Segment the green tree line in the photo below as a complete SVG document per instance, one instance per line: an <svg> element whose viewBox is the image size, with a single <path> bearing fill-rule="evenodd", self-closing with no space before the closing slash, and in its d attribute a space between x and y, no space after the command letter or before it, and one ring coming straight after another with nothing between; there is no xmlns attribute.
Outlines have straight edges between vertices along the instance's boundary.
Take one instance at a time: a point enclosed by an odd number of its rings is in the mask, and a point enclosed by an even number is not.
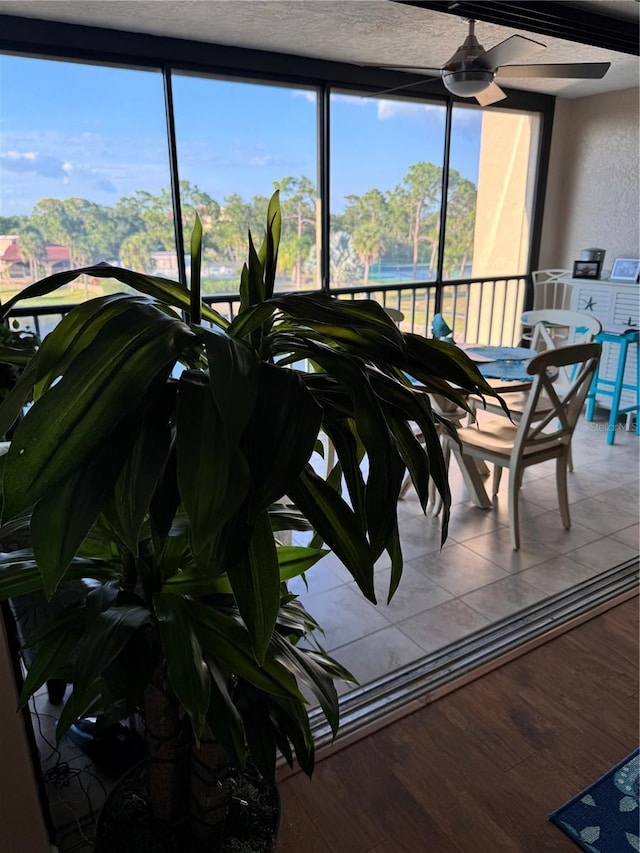
<svg viewBox="0 0 640 853"><path fill-rule="evenodd" d="M0 233L18 235L21 255L28 264L33 279L43 272L47 242L68 247L72 267L94 264L102 260L141 270L154 271L154 252L175 252L174 219L170 187L155 195L141 189L109 206L79 198L39 200L29 216L0 217ZM373 188L360 196L348 195L343 213L331 216L332 283L339 285L369 282L374 264L389 262L411 264L416 275L418 264L428 264L430 270L435 270L440 224L442 168L432 163L422 162L411 165L401 183L389 192ZM180 195L184 234L189 234L197 212L203 224L203 254L205 263L229 266L235 273L244 261L248 229L257 235L266 215L268 196L255 196L248 202L235 193L225 197L222 204L188 181L180 181ZM315 184L307 176L285 177L273 184L280 191L283 223L279 260L280 274L288 277L293 287L317 286L319 209ZM445 273L462 274L472 255L476 200L476 186L451 169L448 186Z"/></svg>

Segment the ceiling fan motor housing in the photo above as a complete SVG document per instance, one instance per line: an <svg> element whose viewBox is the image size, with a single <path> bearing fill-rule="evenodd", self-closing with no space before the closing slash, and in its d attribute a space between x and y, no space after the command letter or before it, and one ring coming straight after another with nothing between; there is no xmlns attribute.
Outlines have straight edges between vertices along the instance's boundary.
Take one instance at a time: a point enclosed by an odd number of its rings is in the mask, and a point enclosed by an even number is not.
<svg viewBox="0 0 640 853"><path fill-rule="evenodd" d="M441 70L442 81L448 90L459 97L471 97L483 91L493 82L496 70L480 67L476 64L476 58L485 53L485 49L478 41L474 34L470 31L464 42Z"/></svg>

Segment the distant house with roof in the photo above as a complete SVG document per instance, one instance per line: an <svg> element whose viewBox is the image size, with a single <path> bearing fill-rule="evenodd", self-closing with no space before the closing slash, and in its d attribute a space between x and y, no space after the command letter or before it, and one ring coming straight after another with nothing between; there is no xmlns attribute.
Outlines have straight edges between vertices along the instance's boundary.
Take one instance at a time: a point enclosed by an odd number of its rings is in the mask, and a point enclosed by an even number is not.
<svg viewBox="0 0 640 853"><path fill-rule="evenodd" d="M0 235L0 278L4 280L8 279L17 284L21 284L29 281L31 277L29 260L21 255L19 244L19 235ZM45 243L45 256L40 262L44 276L67 270L71 268L71 253L69 247L51 243Z"/></svg>

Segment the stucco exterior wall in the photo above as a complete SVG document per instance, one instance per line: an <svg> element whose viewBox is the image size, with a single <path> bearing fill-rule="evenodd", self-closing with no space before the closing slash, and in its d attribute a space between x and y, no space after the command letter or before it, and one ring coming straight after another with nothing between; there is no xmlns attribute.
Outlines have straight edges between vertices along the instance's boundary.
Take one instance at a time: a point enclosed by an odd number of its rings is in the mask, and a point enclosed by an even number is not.
<svg viewBox="0 0 640 853"><path fill-rule="evenodd" d="M487 110L483 113L477 194L472 274L478 277L526 272L528 253L530 224L528 212L531 204L529 178L532 140L536 135L535 121L529 115Z"/></svg>
<svg viewBox="0 0 640 853"><path fill-rule="evenodd" d="M640 110L640 88L634 88L581 99L557 100L556 107L539 268L571 268L581 249L589 247L606 249L604 271L610 270L615 257L639 258L640 154L639 132Z"/></svg>

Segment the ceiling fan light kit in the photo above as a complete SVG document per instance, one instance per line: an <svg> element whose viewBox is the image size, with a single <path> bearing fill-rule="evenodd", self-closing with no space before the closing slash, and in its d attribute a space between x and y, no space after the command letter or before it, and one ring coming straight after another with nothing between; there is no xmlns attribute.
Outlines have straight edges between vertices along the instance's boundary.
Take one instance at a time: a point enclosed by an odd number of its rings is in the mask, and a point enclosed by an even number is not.
<svg viewBox="0 0 640 853"><path fill-rule="evenodd" d="M484 91L493 81L495 74L492 70L466 69L456 71L442 70L442 80L446 88L453 94L462 97L472 97Z"/></svg>

